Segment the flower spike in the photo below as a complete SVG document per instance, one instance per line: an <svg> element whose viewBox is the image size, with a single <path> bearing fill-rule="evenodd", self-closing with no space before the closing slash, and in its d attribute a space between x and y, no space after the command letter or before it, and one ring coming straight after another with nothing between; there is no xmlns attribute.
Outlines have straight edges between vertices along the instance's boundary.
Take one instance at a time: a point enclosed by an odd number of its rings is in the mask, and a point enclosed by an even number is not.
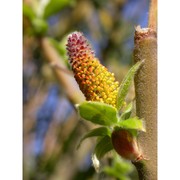
<svg viewBox="0 0 180 180"><path fill-rule="evenodd" d="M106 103L116 107L116 100L119 86L119 82L115 81L114 74L109 72L106 67L103 66L95 56L94 52L91 47L87 40L83 35L81 32L74 32L68 36L67 48L69 60L70 64L71 64L74 75L75 78L81 90L85 96L87 101L97 101Z"/></svg>

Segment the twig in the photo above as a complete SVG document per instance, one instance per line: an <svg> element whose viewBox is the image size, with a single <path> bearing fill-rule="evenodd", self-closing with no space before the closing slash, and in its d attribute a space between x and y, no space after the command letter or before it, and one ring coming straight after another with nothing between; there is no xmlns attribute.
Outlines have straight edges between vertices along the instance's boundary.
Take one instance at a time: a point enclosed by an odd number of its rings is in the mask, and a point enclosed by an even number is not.
<svg viewBox="0 0 180 180"><path fill-rule="evenodd" d="M51 62L50 65L51 67L59 69L59 70L64 72L65 73L70 75L73 76L73 73L70 71L60 66L60 65L53 62Z"/></svg>
<svg viewBox="0 0 180 180"><path fill-rule="evenodd" d="M149 20L148 27L153 29L153 30L157 31L157 0L151 0L150 8L149 13Z"/></svg>
<svg viewBox="0 0 180 180"><path fill-rule="evenodd" d="M69 72L64 64L62 59L58 54L54 48L53 48L48 39L49 38L44 37L40 39L40 44L44 53L45 57L45 58L51 65L51 66L55 67L54 70L54 72L59 82L62 86L63 87L66 94L70 101L74 104L80 103L80 102L84 101L84 97L79 88L73 76L70 76L71 73Z"/></svg>

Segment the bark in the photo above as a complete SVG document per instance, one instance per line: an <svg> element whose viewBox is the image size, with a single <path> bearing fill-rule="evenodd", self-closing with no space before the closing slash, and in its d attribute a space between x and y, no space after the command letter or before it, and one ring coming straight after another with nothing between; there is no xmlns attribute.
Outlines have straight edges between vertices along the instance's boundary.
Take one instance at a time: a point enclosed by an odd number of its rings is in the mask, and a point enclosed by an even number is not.
<svg viewBox="0 0 180 180"><path fill-rule="evenodd" d="M157 31L157 0L151 0L150 8L149 13L149 20L148 27L156 31Z"/></svg>
<svg viewBox="0 0 180 180"><path fill-rule="evenodd" d="M141 67L137 73L135 77L135 82L136 104L136 110L137 116L144 119L146 126L146 133L139 134L139 145L141 149L143 154L148 160L142 160L134 164L138 171L140 180L157 180L157 35L155 30L151 28L143 28L137 27L135 33L134 63L144 60L144 64Z"/></svg>

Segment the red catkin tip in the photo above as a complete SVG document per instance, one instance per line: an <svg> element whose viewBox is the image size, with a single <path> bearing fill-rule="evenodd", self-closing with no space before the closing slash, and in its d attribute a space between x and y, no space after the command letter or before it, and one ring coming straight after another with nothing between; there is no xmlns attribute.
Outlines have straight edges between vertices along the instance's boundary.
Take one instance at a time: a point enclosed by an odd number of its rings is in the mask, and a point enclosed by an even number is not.
<svg viewBox="0 0 180 180"><path fill-rule="evenodd" d="M71 34L68 37L67 48L70 62L73 63L75 61L79 60L83 60L84 58L88 59L86 58L92 58L94 57L94 53L91 47L84 36L81 32L75 32Z"/></svg>

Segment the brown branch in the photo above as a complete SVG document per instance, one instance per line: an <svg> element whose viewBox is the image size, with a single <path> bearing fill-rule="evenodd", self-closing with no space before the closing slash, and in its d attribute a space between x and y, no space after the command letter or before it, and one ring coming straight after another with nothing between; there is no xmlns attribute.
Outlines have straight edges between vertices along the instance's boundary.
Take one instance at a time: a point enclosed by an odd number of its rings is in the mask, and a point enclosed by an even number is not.
<svg viewBox="0 0 180 180"><path fill-rule="evenodd" d="M136 107L136 112L139 117L145 119L147 132L143 134L140 134L139 139L139 143L143 153L145 157L149 159L148 161L141 160L141 161L133 163L135 165L139 175L139 180L153 180L157 179L157 32L156 34L157 28L157 0L151 0L149 12L149 17L148 28L141 29L140 27L136 27L135 35L134 62L145 60L144 64L136 75L135 78Z"/></svg>
<svg viewBox="0 0 180 180"><path fill-rule="evenodd" d="M149 22L148 27L153 29L153 30L157 31L157 0L151 0L151 2L149 12Z"/></svg>
<svg viewBox="0 0 180 180"><path fill-rule="evenodd" d="M73 73L70 71L60 66L60 65L53 62L51 63L50 64L51 67L59 69L59 70L64 72L65 73L70 75L73 76Z"/></svg>
<svg viewBox="0 0 180 180"><path fill-rule="evenodd" d="M150 28L143 28L137 27L135 33L134 63L144 60L144 63L137 73L135 77L135 82L136 104L136 110L137 116L145 119L146 127L146 133L140 134L139 139L139 143L143 153L145 157L150 160L144 162L143 160L134 164L138 171L140 180L153 180L157 179L157 36L156 31Z"/></svg>
<svg viewBox="0 0 180 180"><path fill-rule="evenodd" d="M71 73L67 68L63 62L63 60L52 46L49 41L48 38L42 37L44 38L40 39L40 44L44 53L45 57L45 59L49 62L52 67L54 67L54 72L59 82L62 86L67 96L72 103L75 104L82 102L84 99L84 97L79 88L74 78Z"/></svg>
<svg viewBox="0 0 180 180"><path fill-rule="evenodd" d="M45 178L49 179L52 176L57 173L60 174L65 171L67 166L71 166L73 170L69 173L66 173L65 177L67 177L64 179L72 179L77 169L77 164L80 165L82 161L88 153L90 153L92 147L92 143L86 143L85 147L80 149L76 154L76 156L73 156L71 161L68 160L68 154L67 156L63 150L66 144L64 143L70 139L71 133L78 132L79 132L79 128L82 123L79 121L77 121L77 118L74 113L67 118L69 118L63 125L63 126L58 128L58 136L56 137L61 137L61 139L58 138L57 141L60 141L58 146L55 148L60 148L55 150L53 154L48 157L46 153L46 158L45 160L43 155L37 161L37 167L35 167L35 172L31 173L29 180L30 179L34 179L45 172L46 168L51 167L45 174ZM81 92L73 76L73 73L67 69L66 65L64 63L63 59L59 55L50 42L47 37L43 37L40 39L38 39L39 42L45 58L44 58L53 69L53 71L56 75L57 79L64 90L69 100L74 104L80 103L84 100L84 96ZM86 124L89 131L93 126L90 124ZM64 158L59 161L59 159L62 155ZM77 137L73 139L77 141ZM57 167L58 164L58 169Z"/></svg>

